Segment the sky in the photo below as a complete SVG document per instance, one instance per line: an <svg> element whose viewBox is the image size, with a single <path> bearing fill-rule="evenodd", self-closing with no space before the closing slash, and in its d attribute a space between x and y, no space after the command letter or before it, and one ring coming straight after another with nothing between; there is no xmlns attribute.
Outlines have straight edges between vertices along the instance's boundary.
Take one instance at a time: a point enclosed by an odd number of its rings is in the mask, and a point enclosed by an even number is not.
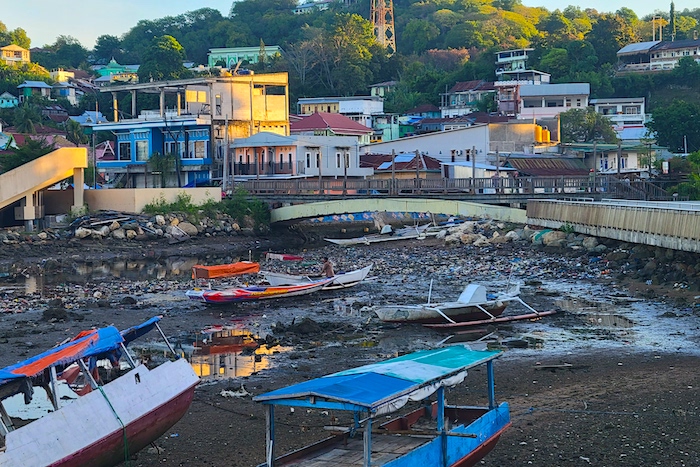
<svg viewBox="0 0 700 467"><path fill-rule="evenodd" d="M32 48L55 43L56 38L61 35L76 37L84 47L90 49L94 47L96 38L101 35L111 35L119 37L130 30L142 19L153 20L169 16L173 16L206 7L220 10L226 17L234 0L65 0L58 2L54 0L4 0L0 15L0 19L10 31L19 28L24 29L31 40ZM647 0L638 0L634 2L619 0L575 0L571 2L558 0L521 0L525 6L542 6L551 11L564 8L568 5L577 5L583 8L593 8L601 12L613 12L622 7L626 6L642 17L658 9L669 10L670 2ZM697 0L675 0L676 11L698 7Z"/></svg>

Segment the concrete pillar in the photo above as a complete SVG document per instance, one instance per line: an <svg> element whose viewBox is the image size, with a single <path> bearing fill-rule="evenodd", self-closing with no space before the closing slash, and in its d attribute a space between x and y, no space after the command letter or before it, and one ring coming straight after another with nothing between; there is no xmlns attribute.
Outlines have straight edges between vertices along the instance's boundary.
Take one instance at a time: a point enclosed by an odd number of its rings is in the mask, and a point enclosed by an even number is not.
<svg viewBox="0 0 700 467"><path fill-rule="evenodd" d="M20 200L20 206L15 208L15 219L24 221L25 229L28 233L34 230L34 221L36 218L36 208L34 203L33 194L31 194L26 196Z"/></svg>
<svg viewBox="0 0 700 467"><path fill-rule="evenodd" d="M84 199L84 168L75 168L73 176L74 184L74 203L71 209L75 213L81 212L83 210L85 202Z"/></svg>
<svg viewBox="0 0 700 467"><path fill-rule="evenodd" d="M137 94L136 90L132 90L131 93L131 114L132 118L136 118L137 116Z"/></svg>

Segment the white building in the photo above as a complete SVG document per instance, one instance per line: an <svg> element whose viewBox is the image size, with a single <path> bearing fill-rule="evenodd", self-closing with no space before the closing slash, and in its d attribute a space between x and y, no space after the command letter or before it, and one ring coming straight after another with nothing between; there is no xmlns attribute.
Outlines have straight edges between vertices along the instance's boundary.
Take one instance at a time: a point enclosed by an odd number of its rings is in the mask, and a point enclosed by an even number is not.
<svg viewBox="0 0 700 467"><path fill-rule="evenodd" d="M335 97L301 98L298 101L298 112L302 115L310 115L316 112L337 113L344 115L361 124L372 129L374 123L373 116L384 114L383 99L379 96L354 96L352 97Z"/></svg>
<svg viewBox="0 0 700 467"><path fill-rule="evenodd" d="M650 116L645 113L645 98L607 98L591 99L590 103L594 108L596 112L609 118L619 138L624 141L636 140L637 141L646 137L647 129L645 125L649 120Z"/></svg>
<svg viewBox="0 0 700 467"><path fill-rule="evenodd" d="M489 150L489 124L476 124L467 128L429 133L420 135L402 138L398 140L377 143L361 146L360 151L365 154L390 154L392 150L396 153L412 153L416 151L434 158L442 162L455 162L459 160L466 161L467 150L476 149L476 162L487 163L486 155ZM452 160L453 150L456 155L456 161Z"/></svg>
<svg viewBox="0 0 700 467"><path fill-rule="evenodd" d="M553 118L561 113L576 108L585 109L589 106L590 83L563 83L561 84L523 85L519 87L520 101L520 106L517 119L530 119Z"/></svg>

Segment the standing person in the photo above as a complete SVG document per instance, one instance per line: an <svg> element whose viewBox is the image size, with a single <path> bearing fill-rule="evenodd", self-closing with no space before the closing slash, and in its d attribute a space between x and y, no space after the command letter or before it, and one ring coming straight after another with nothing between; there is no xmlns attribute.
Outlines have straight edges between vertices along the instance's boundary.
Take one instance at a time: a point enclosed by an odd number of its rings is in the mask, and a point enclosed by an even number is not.
<svg viewBox="0 0 700 467"><path fill-rule="evenodd" d="M330 261L328 257L324 257L322 258L323 262L321 270L321 275L327 277L332 277L335 275L333 267L333 265Z"/></svg>

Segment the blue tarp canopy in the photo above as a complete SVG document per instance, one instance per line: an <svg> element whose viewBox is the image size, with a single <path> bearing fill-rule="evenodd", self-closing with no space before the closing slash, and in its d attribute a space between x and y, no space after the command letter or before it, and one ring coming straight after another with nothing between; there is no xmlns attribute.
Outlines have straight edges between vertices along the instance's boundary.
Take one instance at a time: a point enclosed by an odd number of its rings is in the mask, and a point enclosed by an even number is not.
<svg viewBox="0 0 700 467"><path fill-rule="evenodd" d="M129 328L120 332L124 340L126 346L127 345L134 340L146 334L151 331L162 318L162 316L156 316L143 323Z"/></svg>
<svg viewBox="0 0 700 467"><path fill-rule="evenodd" d="M20 378L37 376L49 367L60 365L67 365L83 358L102 355L117 349L123 341L121 334L114 326L104 328L92 331L74 340L51 349L31 358L0 370L0 386Z"/></svg>
<svg viewBox="0 0 700 467"><path fill-rule="evenodd" d="M422 351L380 362L344 371L276 390L253 398L265 404L329 408L387 413L403 406L409 399L414 400L424 399L441 386L451 386L463 380L467 369L483 364L500 356L501 351L476 351L464 346L451 346L438 349Z"/></svg>

